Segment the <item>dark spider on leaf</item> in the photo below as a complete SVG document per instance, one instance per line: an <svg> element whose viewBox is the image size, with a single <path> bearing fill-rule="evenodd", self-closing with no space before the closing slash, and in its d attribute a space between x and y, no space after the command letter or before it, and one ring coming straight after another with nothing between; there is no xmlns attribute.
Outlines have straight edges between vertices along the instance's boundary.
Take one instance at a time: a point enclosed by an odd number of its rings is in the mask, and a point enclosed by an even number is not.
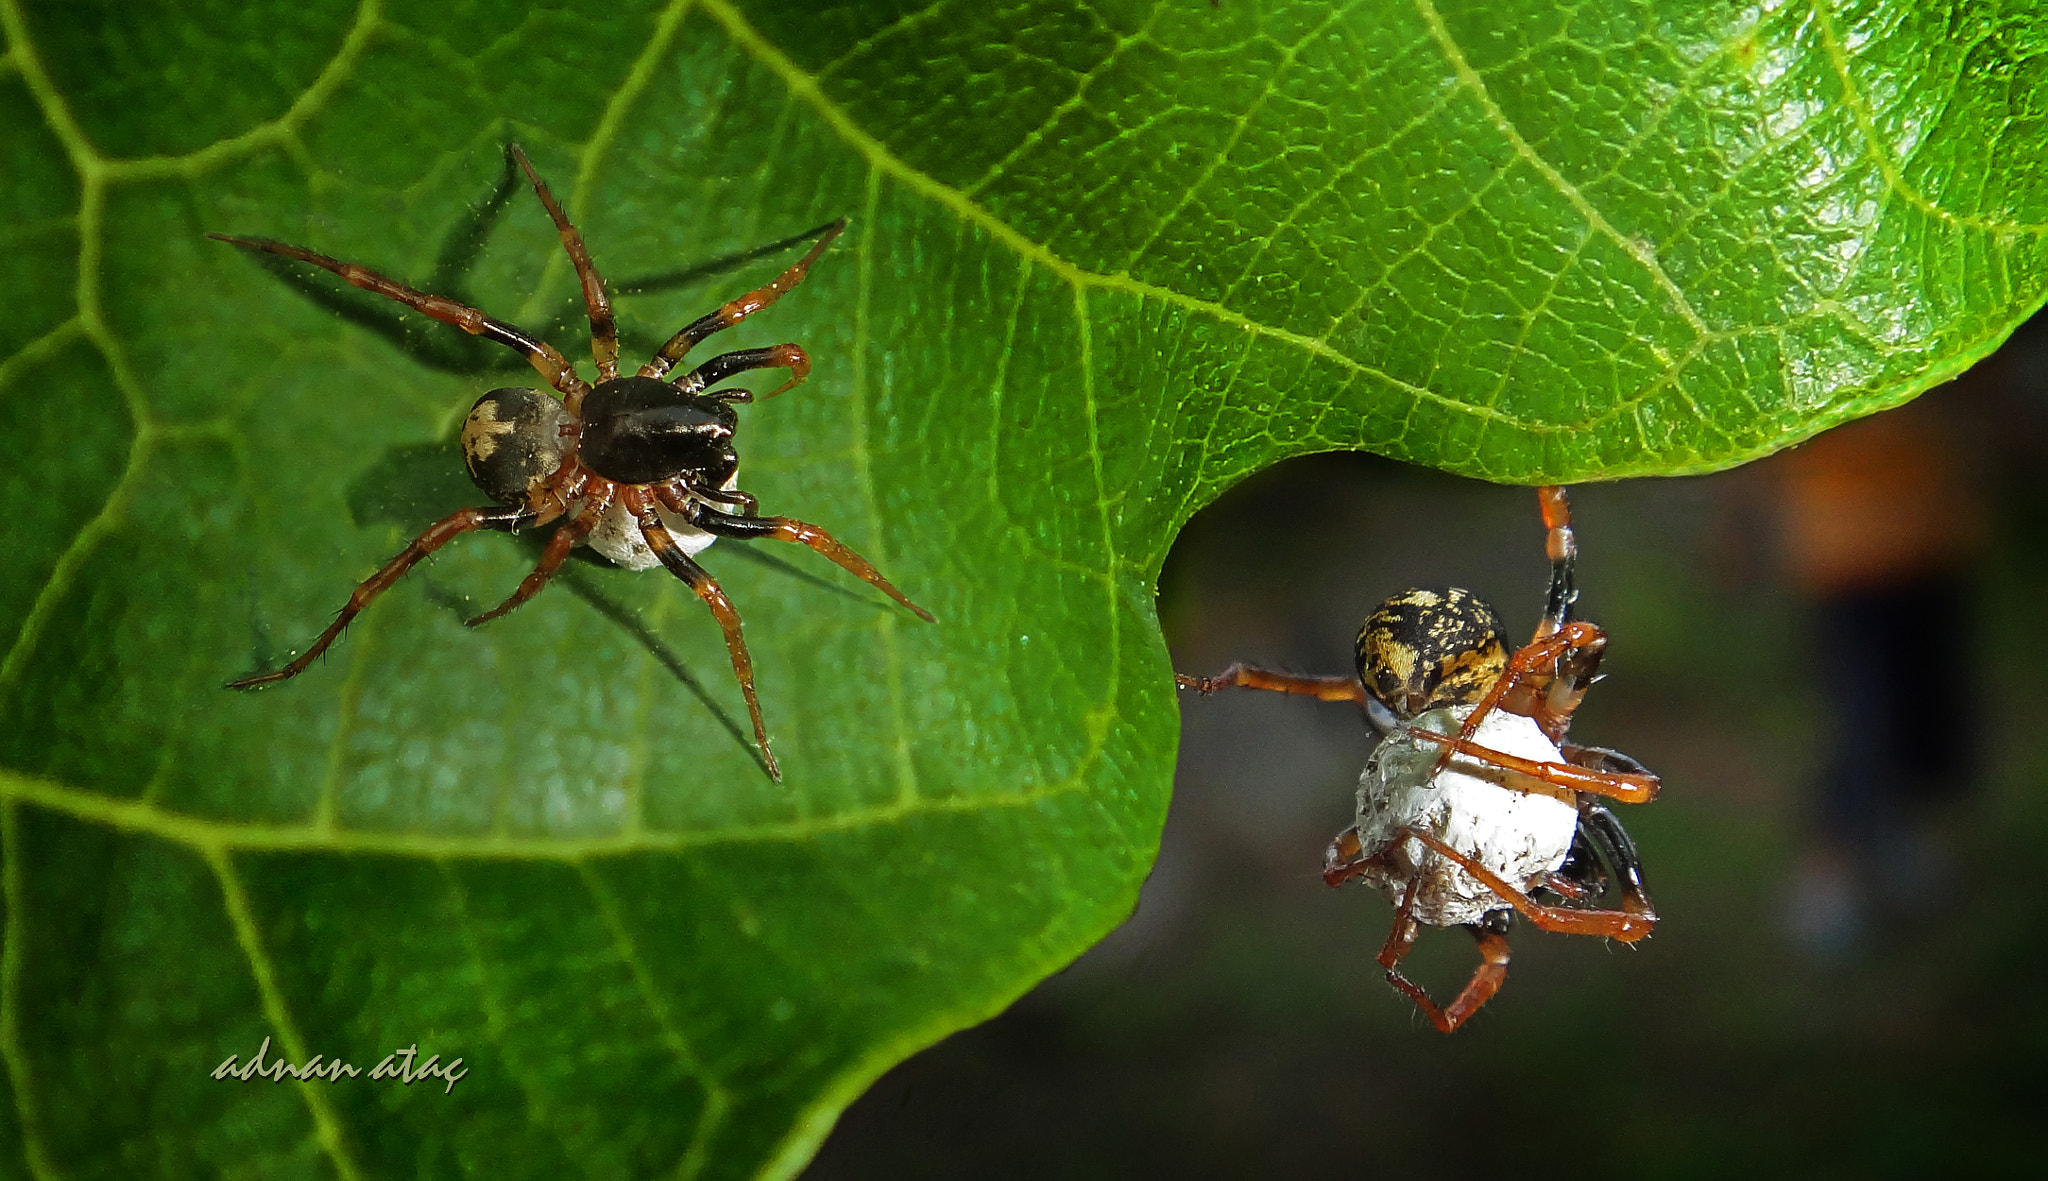
<svg viewBox="0 0 2048 1181"><path fill-rule="evenodd" d="M1356 639L1357 676L1303 676L1236 664L1213 678L1176 677L1178 685L1206 694L1233 685L1358 703L1384 737L1358 781L1356 824L1339 835L1326 853L1324 878L1333 887L1358 878L1378 888L1396 908L1393 929L1377 957L1390 983L1409 997L1439 1030L1451 1033L1503 985L1510 956L1505 936L1517 912L1544 931L1605 936L1632 943L1650 934L1657 921L1634 845L1602 798L1637 804L1655 798L1660 780L1633 759L1614 751L1564 742L1571 718L1597 673L1607 638L1598 626L1574 619L1576 550L1565 489L1547 486L1538 490L1553 572L1545 610L1532 642L1510 655L1495 612L1476 596L1459 588L1409 590L1386 600L1367 618ZM1397 968L1418 937L1420 925L1463 926L1478 940L1482 963L1452 1003L1441 1008ZM1611 874L1619 882L1621 909L1601 909Z"/></svg>
<svg viewBox="0 0 2048 1181"><path fill-rule="evenodd" d="M475 403L460 434L464 461L473 480L497 505L458 511L433 524L355 590L333 624L298 658L276 671L230 682L229 688L253 688L296 677L327 649L355 616L420 560L459 534L478 529L509 531L560 521L535 568L504 603L465 622L472 627L510 612L539 592L577 544L587 544L626 569L666 566L704 601L721 626L767 771L778 780L738 614L716 581L691 558L719 537L776 539L807 545L929 622L934 617L898 591L871 563L818 527L793 518L759 515L756 498L737 488L736 404L755 400L750 390L710 388L746 370L788 369L791 377L764 398L804 381L811 362L795 343L723 353L668 381L664 377L698 342L770 305L802 281L810 267L845 228L844 218L833 224L802 258L773 281L682 328L632 377L619 375L617 329L605 287L577 231L519 147L508 149L553 220L579 278L589 317L598 382L585 383L556 348L454 300L417 291L361 266L270 240L208 234L212 239L321 266L350 283L522 353L562 398L529 388L493 389Z"/></svg>

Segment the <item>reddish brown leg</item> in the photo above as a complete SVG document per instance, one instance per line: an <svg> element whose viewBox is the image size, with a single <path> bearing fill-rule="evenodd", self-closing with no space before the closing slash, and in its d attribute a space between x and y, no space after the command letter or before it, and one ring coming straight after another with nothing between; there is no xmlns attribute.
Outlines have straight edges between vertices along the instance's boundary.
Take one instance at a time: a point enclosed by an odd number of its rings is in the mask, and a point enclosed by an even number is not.
<svg viewBox="0 0 2048 1181"><path fill-rule="evenodd" d="M357 264L345 263L303 248L265 239L245 238L209 233L205 236L247 249L303 261L331 271L353 285L410 306L428 316L522 352L549 383L569 399L572 411L588 386L576 376L565 358L551 346L474 308L440 296L420 292Z"/></svg>
<svg viewBox="0 0 2048 1181"><path fill-rule="evenodd" d="M587 499L574 517L560 525L551 536L535 569L526 576L512 595L497 607L465 621L466 626L474 627L503 616L534 597L558 570L576 544L598 524L612 501L616 486L606 483L598 492Z"/></svg>
<svg viewBox="0 0 2048 1181"><path fill-rule="evenodd" d="M1542 887L1564 898L1574 901L1587 901L1597 899L1604 889L1574 879L1560 872L1552 872L1543 880Z"/></svg>
<svg viewBox="0 0 2048 1181"><path fill-rule="evenodd" d="M508 150L527 177L553 221L580 280L591 326L593 355L599 371L600 381L618 377L618 338L615 320L602 279L594 265L581 238L558 203L519 147L512 144Z"/></svg>
<svg viewBox="0 0 2048 1181"><path fill-rule="evenodd" d="M458 535L483 527L508 528L528 515L526 508L489 508L462 509L435 523L356 588L336 619L302 655L277 671L228 682L227 688L249 689L289 679L301 673L333 643L357 614L419 561Z"/></svg>
<svg viewBox="0 0 2048 1181"><path fill-rule="evenodd" d="M1656 923L1655 914L1549 906L1539 903L1480 863L1430 833L1408 827L1398 831L1446 857L1490 889L1540 929L1556 933L1594 935L1634 942L1650 934Z"/></svg>
<svg viewBox="0 0 2048 1181"><path fill-rule="evenodd" d="M1574 575L1577 553L1567 489L1561 486L1545 486L1537 489L1539 505L1546 530L1546 555L1552 565L1552 578L1544 615L1533 638L1539 641L1563 628L1570 621L1572 608L1577 597Z"/></svg>
<svg viewBox="0 0 2048 1181"><path fill-rule="evenodd" d="M1466 739L1438 734L1415 727L1406 732L1412 736L1443 744L1451 750L1482 762L1561 788L1598 795L1632 804L1647 803L1657 796L1661 782L1659 777L1646 771L1621 771L1594 769L1568 763L1537 761L1493 750ZM1501 785L1512 789L1524 790L1512 781Z"/></svg>
<svg viewBox="0 0 2048 1181"><path fill-rule="evenodd" d="M1335 888L1362 874L1379 859L1365 856L1355 825L1341 832L1327 850L1323 875L1328 886Z"/></svg>
<svg viewBox="0 0 2048 1181"><path fill-rule="evenodd" d="M718 310L690 324L668 341L638 373L644 377L661 378L698 343L712 334L736 324L748 316L768 306L797 285L805 278L810 267L845 228L848 222L843 218L833 224L802 258L771 283L724 305Z"/></svg>
<svg viewBox="0 0 2048 1181"><path fill-rule="evenodd" d="M1407 996L1441 1033L1450 1034L1479 1009L1505 984L1510 951L1503 933L1483 923L1466 925L1478 941L1482 962L1462 990L1449 1005L1439 1009L1424 989L1407 979L1396 966L1410 951L1419 934L1419 925L1409 911L1418 882L1412 882L1407 896L1396 910L1393 927L1377 958L1389 983Z"/></svg>
<svg viewBox="0 0 2048 1181"><path fill-rule="evenodd" d="M1596 670L1605 644L1604 633L1592 624L1574 622L1571 615L1578 596L1575 580L1576 549L1568 491L1560 485L1537 488L1540 512L1546 529L1546 554L1553 568L1545 610L1530 644L1515 653L1499 681L1466 719L1457 738L1468 741L1492 709L1503 707L1532 718L1552 741L1560 741ZM1448 763L1452 748L1447 747L1434 768L1440 772Z"/></svg>
<svg viewBox="0 0 2048 1181"><path fill-rule="evenodd" d="M1532 642L1514 653L1500 678L1467 717L1456 738L1461 742L1469 741L1487 715L1507 700L1510 710L1531 717L1550 739L1557 742L1569 725L1569 718L1583 696L1585 684L1567 685L1568 695L1549 692L1563 678L1559 676L1559 662L1579 653L1570 680L1590 682L1590 675L1606 642L1605 632L1592 623L1573 621L1547 637ZM1448 763L1454 746L1447 745L1433 770L1440 773Z"/></svg>
<svg viewBox="0 0 2048 1181"><path fill-rule="evenodd" d="M706 604L723 629L732 664L748 708L766 769L775 781L781 782L779 767L772 754L755 688L751 659L743 638L740 617L728 598L709 573L683 553L663 524L651 503L629 494L627 505L636 514L642 534L655 554L672 573L687 584Z"/></svg>
<svg viewBox="0 0 2048 1181"><path fill-rule="evenodd" d="M1180 688L1193 689L1206 695L1226 687L1237 686L1313 697L1325 701L1353 701L1363 705L1367 696L1363 685L1356 677L1303 675L1273 671L1242 663L1234 663L1216 676L1205 678L1176 674L1176 683Z"/></svg>
<svg viewBox="0 0 2048 1181"><path fill-rule="evenodd" d="M662 489L657 492L669 506L687 515L693 525L717 535L745 539L767 538L805 545L886 594L927 622L935 622L935 617L902 594L867 560L819 527L791 518L777 516L765 517L738 516L721 512L681 496L672 489Z"/></svg>
<svg viewBox="0 0 2048 1181"><path fill-rule="evenodd" d="M794 344L783 344L759 349L733 351L713 357L673 383L687 394L697 392L742 372L772 368L788 368L792 375L788 381L761 397L765 399L785 391L806 379L810 371L810 361L802 349ZM714 390L709 396L741 404L754 401L754 395L748 390Z"/></svg>

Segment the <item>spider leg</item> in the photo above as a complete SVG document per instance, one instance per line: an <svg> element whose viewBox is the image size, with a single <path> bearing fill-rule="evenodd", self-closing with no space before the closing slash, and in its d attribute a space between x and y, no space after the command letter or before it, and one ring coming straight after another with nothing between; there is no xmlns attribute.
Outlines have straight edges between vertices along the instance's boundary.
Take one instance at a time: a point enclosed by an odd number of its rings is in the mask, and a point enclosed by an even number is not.
<svg viewBox="0 0 2048 1181"><path fill-rule="evenodd" d="M1214 677L1196 677L1176 673L1176 686L1208 695L1227 687L1236 686L1312 697L1325 701L1353 701L1363 705L1368 697L1362 683L1356 676L1294 674L1265 669L1240 662L1233 664Z"/></svg>
<svg viewBox="0 0 2048 1181"><path fill-rule="evenodd" d="M466 508L448 516L429 527L355 590L334 621L303 654L280 670L228 682L226 688L247 689L282 681L298 675L331 646L352 619L415 564L458 535L480 528L509 529L532 514L525 507Z"/></svg>
<svg viewBox="0 0 2048 1181"><path fill-rule="evenodd" d="M1395 831L1421 843L1444 856L1485 885L1540 929L1554 933L1597 935L1632 943L1650 934L1657 921L1653 912L1636 913L1626 910L1581 909L1539 903L1477 861L1431 833L1411 827Z"/></svg>
<svg viewBox="0 0 2048 1181"><path fill-rule="evenodd" d="M619 349L616 323L602 278L595 267L579 234L518 145L508 145L508 151L530 181L537 195L557 227L560 237L580 280L591 326L593 355L598 368L600 381L618 377L617 357Z"/></svg>
<svg viewBox="0 0 2048 1181"><path fill-rule="evenodd" d="M571 399L578 399L588 389L566 360L554 347L474 308L444 297L418 291L357 264L347 263L302 248L266 239L236 237L209 232L206 237L251 250L303 261L333 272L354 286L400 302L432 318L520 351L553 387Z"/></svg>
<svg viewBox="0 0 2048 1181"><path fill-rule="evenodd" d="M697 392L742 372L768 368L788 368L792 375L788 381L761 397L773 397L806 379L810 370L810 362L806 353L796 344L782 344L765 348L733 351L712 357L672 384L687 393ZM718 390L709 395L729 402L746 403L754 401L754 395L748 390Z"/></svg>
<svg viewBox="0 0 2048 1181"><path fill-rule="evenodd" d="M699 503L686 501L684 511L693 525L716 535L744 539L770 538L804 545L823 555L847 571L880 590L927 622L936 622L933 615L910 600L892 585L870 562L819 527L788 517L745 517L724 513Z"/></svg>
<svg viewBox="0 0 2048 1181"><path fill-rule="evenodd" d="M613 498L616 486L607 484L596 494L587 499L574 517L560 525L551 536L535 569L526 576L510 597L493 609L464 621L466 626L475 627L500 617L528 601L538 593L558 570L576 544L600 523Z"/></svg>
<svg viewBox="0 0 2048 1181"><path fill-rule="evenodd" d="M1482 961L1466 985L1447 1007L1439 1008L1423 988L1407 979L1398 969L1399 962L1407 955L1419 935L1420 925L1412 914L1413 902L1421 881L1419 876L1410 880L1401 904L1397 906L1393 927L1377 958L1390 984L1409 997L1438 1030L1449 1034L1487 1002L1505 981L1510 952L1505 938L1513 913L1505 910L1489 912L1477 923L1465 925L1478 941ZM1327 852L1323 878L1333 888L1368 871L1383 860L1386 850L1368 856L1364 852L1355 826L1339 834Z"/></svg>
<svg viewBox="0 0 2048 1181"><path fill-rule="evenodd" d="M1561 486L1545 486L1538 489L1539 504L1546 530L1546 554L1552 565L1552 574L1544 613L1533 638L1541 640L1560 630L1570 621L1578 593L1575 582L1576 543L1571 524L1570 502L1567 489Z"/></svg>
<svg viewBox="0 0 2048 1181"><path fill-rule="evenodd" d="M1630 771L1588 767L1575 764L1533 760L1491 749L1465 738L1438 734L1416 727L1408 731L1411 735L1444 745L1447 755L1454 751L1491 766L1502 768L1556 787L1605 797L1632 804L1647 803L1655 798L1661 785L1660 777L1640 768ZM1529 790L1510 782L1502 785L1514 790Z"/></svg>
<svg viewBox="0 0 2048 1181"><path fill-rule="evenodd" d="M1588 904L1604 896L1609 887L1609 878L1600 858L1585 832L1582 812L1581 827L1575 831L1564 862L1543 880L1541 887L1574 904Z"/></svg>
<svg viewBox="0 0 2048 1181"><path fill-rule="evenodd" d="M739 509L738 515L749 518L758 517L758 499L751 494L735 489L691 489L688 494L713 502L732 505ZM681 490L665 487L657 489L657 495L663 499L663 503L680 514L688 516L688 498Z"/></svg>
<svg viewBox="0 0 2048 1181"><path fill-rule="evenodd" d="M769 284L723 305L720 309L688 325L667 342L639 372L642 377L662 378L695 345L714 333L734 325L753 313L767 307L802 281L811 266L846 227L847 220L842 218L832 224L804 256Z"/></svg>
<svg viewBox="0 0 2048 1181"><path fill-rule="evenodd" d="M1596 799L1587 798L1580 801L1580 832L1599 853L1620 879L1623 893L1623 912L1655 922L1657 916L1644 881L1640 858L1632 840L1610 809Z"/></svg>
<svg viewBox="0 0 2048 1181"><path fill-rule="evenodd" d="M1323 874L1326 884L1333 888L1338 887L1353 878L1361 875L1378 862L1383 854L1365 855L1356 825L1340 833L1327 850Z"/></svg>
<svg viewBox="0 0 2048 1181"><path fill-rule="evenodd" d="M686 583L709 608L723 630L732 664L748 708L766 769L776 782L782 781L779 769L771 750L755 688L751 659L741 632L742 624L736 609L710 574L683 553L661 521L652 504L630 495L626 504L635 514L643 536L659 560L677 577Z"/></svg>
<svg viewBox="0 0 2048 1181"><path fill-rule="evenodd" d="M1450 1034L1489 1000L1505 982L1510 956L1505 936L1513 912L1490 912L1477 923L1464 925L1478 942L1482 961L1469 980L1449 1005L1439 1008L1423 988L1406 978L1398 969L1399 962L1409 953L1419 934L1420 926L1409 911L1418 882L1412 882L1402 904L1397 908L1392 929L1377 958L1390 984L1406 995L1440 1033Z"/></svg>
<svg viewBox="0 0 2048 1181"><path fill-rule="evenodd" d="M1514 652L1499 679L1466 718L1456 738L1468 742L1486 716L1506 702L1511 711L1531 717L1553 742L1560 741L1602 655L1607 640L1604 631L1594 624L1576 620ZM1453 747L1447 746L1433 770L1440 771L1448 764Z"/></svg>
<svg viewBox="0 0 2048 1181"><path fill-rule="evenodd" d="M1563 485L1538 488L1539 507L1546 530L1546 554L1553 568L1544 611L1531 643L1515 653L1501 678L1466 719L1457 737L1468 741L1487 715L1506 700L1511 710L1532 717L1552 741L1560 741L1595 674L1604 648L1606 635L1593 624L1572 621L1578 594L1575 578L1577 552L1568 491ZM1439 772L1448 764L1452 749L1447 748L1435 767Z"/></svg>

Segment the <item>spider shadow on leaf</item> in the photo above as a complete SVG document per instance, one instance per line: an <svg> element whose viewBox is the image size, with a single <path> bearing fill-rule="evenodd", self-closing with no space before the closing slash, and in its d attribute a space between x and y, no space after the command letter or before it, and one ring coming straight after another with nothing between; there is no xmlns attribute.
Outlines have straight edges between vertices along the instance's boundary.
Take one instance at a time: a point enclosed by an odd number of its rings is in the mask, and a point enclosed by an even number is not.
<svg viewBox="0 0 2048 1181"><path fill-rule="evenodd" d="M379 295L355 287L324 271L307 269L275 254L254 254L253 260L286 287L350 324L373 333L424 368L468 377L524 369L515 361L509 362L503 348L479 337L449 332ZM464 214L445 234L433 269L420 289L490 311L491 300L473 299L468 280L520 183L520 175L508 153L503 173L483 198L467 207ZM828 222L798 234L680 268L620 280L610 285L614 295L641 295L691 289L820 237L835 223ZM573 289L565 293L536 335L547 341L574 335L587 310L578 292ZM654 331L623 323L618 326L624 351L652 355L669 337L670 329Z"/></svg>
<svg viewBox="0 0 2048 1181"><path fill-rule="evenodd" d="M351 520L358 526L394 524L406 531L477 500L477 491L456 461L457 445L452 438L442 443L397 445L351 481L344 492ZM885 611L888 603L813 573L781 557L742 543L720 547L720 555L730 554L826 592ZM509 538L527 551L530 559L539 556L551 531L543 529L491 534ZM569 561L603 570L617 569L613 563L585 547L571 551Z"/></svg>
<svg viewBox="0 0 2048 1181"><path fill-rule="evenodd" d="M456 445L451 441L396 446L349 483L344 493L350 517L356 526L395 525L403 532L476 500L476 489L452 458ZM611 562L581 547L570 554L575 565L559 577L569 590L654 658L681 685L701 703L724 730L765 772L766 764L733 714L715 699L679 655L645 622L639 611L604 590L602 572L618 570ZM781 558L746 545L734 544L725 550L820 589L886 611L888 605L804 570ZM475 605L429 575L422 580L429 601L463 619L472 614ZM521 547L529 564L546 545L548 530L527 530L509 534L493 533L485 536ZM258 667L275 654L259 652ZM252 584L251 601L258 599Z"/></svg>

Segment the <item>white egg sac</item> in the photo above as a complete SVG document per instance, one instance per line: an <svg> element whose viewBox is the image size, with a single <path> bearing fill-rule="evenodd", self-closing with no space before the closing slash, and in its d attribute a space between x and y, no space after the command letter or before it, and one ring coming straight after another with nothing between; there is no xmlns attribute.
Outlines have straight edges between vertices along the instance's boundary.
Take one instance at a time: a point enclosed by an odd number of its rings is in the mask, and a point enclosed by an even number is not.
<svg viewBox="0 0 2048 1181"><path fill-rule="evenodd" d="M1575 795L1459 752L1440 773L1430 774L1446 747L1412 735L1416 729L1452 736L1474 709L1470 705L1427 711L1384 740L1367 763L1358 785L1358 833L1364 854L1379 856L1362 875L1398 907L1415 882L1411 913L1420 922L1441 926L1469 923L1510 904L1500 895L1436 850L1398 832L1404 828L1429 832L1523 891L1532 890L1563 863L1578 827ZM1471 739L1484 748L1539 762L1563 762L1560 752L1530 718L1496 709L1484 717Z"/></svg>

